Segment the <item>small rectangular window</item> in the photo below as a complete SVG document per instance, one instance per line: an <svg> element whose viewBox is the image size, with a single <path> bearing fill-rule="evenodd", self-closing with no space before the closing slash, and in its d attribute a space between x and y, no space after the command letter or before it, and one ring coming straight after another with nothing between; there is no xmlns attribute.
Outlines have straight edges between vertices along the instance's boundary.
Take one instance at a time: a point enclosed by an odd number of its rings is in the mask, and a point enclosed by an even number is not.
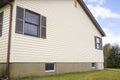
<svg viewBox="0 0 120 80"><path fill-rule="evenodd" d="M3 12L1 12L0 15L0 36L2 36L2 32L3 20Z"/></svg>
<svg viewBox="0 0 120 80"><path fill-rule="evenodd" d="M48 72L55 72L55 64L53 63L46 63L45 66L45 71Z"/></svg>
<svg viewBox="0 0 120 80"><path fill-rule="evenodd" d="M95 35L95 48L101 50L102 50L102 39L100 37L96 37Z"/></svg>
<svg viewBox="0 0 120 80"><path fill-rule="evenodd" d="M93 67L96 67L96 64L95 63L91 63L92 68Z"/></svg>

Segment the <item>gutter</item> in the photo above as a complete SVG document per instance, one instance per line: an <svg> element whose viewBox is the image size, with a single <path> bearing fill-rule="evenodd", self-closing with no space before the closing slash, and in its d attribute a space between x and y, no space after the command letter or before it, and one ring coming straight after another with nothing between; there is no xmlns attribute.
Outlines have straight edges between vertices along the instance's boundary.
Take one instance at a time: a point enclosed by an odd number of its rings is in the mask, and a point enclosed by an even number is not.
<svg viewBox="0 0 120 80"><path fill-rule="evenodd" d="M10 80L10 73L9 75L10 69L10 59L11 45L11 36L12 32L11 34L12 30L11 32L12 28L12 19L13 9L13 5L8 1L10 0L5 0L6 3L9 4L10 8L10 12L9 23L9 28L8 39L8 43L7 54L7 58L6 69L5 78L6 80Z"/></svg>

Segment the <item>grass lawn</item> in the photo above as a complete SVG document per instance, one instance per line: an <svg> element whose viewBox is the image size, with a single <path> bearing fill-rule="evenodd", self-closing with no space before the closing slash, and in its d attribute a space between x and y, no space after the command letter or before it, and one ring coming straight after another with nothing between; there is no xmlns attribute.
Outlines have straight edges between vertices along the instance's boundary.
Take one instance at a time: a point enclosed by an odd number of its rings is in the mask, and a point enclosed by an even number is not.
<svg viewBox="0 0 120 80"><path fill-rule="evenodd" d="M94 71L86 72L72 73L65 74L59 75L50 76L36 77L31 77L19 79L16 80L120 80L120 69L104 69L106 70L98 71Z"/></svg>

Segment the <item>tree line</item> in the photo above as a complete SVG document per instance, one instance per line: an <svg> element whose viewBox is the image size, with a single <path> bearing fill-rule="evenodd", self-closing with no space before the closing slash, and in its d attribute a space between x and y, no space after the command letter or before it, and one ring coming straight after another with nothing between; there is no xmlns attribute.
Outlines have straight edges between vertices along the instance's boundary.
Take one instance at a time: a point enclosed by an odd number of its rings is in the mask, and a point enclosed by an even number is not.
<svg viewBox="0 0 120 80"><path fill-rule="evenodd" d="M105 68L120 68L120 47L117 45L106 44L103 48L104 56L104 64Z"/></svg>

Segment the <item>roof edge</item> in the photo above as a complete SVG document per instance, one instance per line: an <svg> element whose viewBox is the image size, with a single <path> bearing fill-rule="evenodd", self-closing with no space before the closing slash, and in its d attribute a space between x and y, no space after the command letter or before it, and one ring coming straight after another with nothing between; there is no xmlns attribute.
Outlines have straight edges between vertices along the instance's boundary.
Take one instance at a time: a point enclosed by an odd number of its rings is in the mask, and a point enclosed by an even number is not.
<svg viewBox="0 0 120 80"><path fill-rule="evenodd" d="M96 27L98 31L99 31L103 38L104 37L106 36L106 35L102 28L101 27L98 23L96 19L95 18L86 5L83 0L77 0L78 2L84 10L93 23Z"/></svg>
<svg viewBox="0 0 120 80"><path fill-rule="evenodd" d="M0 8L1 8L8 4L8 2L12 2L14 0L0 0Z"/></svg>

